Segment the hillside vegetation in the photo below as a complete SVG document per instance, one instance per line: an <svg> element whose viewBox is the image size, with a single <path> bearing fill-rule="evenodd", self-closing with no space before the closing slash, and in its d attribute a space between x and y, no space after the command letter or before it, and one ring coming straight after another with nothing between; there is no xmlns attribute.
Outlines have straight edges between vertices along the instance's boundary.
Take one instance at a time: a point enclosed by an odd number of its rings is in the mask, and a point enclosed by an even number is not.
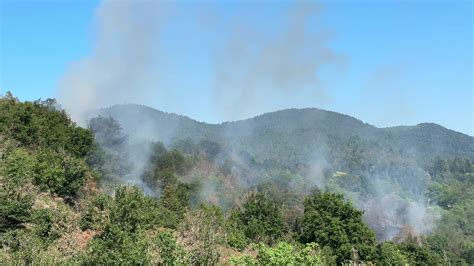
<svg viewBox="0 0 474 266"><path fill-rule="evenodd" d="M333 112L313 108L303 109L290 109L264 114L250 119L219 124L208 124L196 121L184 116L166 113L144 106L130 104L128 105L118 105L95 112L91 116L99 114L106 117L111 117L118 121L123 128L124 132L132 138L145 138L160 141L167 145L174 143L178 140L189 139L197 143L203 140L209 140L220 144L223 148L247 151L259 161L281 165L287 167L292 167L299 163L307 164L314 160L315 152L323 153L331 163L337 164L337 159L343 157L347 150L343 150L350 144L360 145L374 154L366 160L372 159L382 153L392 156L408 157L422 163L428 164L437 157L447 158L462 157L474 159L474 141L473 137L447 129L435 124L426 123L415 126L409 126L386 128L377 128L352 117Z"/></svg>
<svg viewBox="0 0 474 266"><path fill-rule="evenodd" d="M138 264L253 265L282 264L334 265L339 263L433 265L474 263L474 194L473 138L429 124L406 128L378 129L352 118L318 110L292 110L278 112L239 122L211 125L137 106L115 107L122 111L89 119L87 130L72 122L64 111L59 111L55 100L21 102L9 94L0 100L0 260L6 264ZM438 215L432 220L434 227L424 231L413 223L417 204L423 205L423 210ZM381 210L380 199L397 208L392 216Z"/></svg>

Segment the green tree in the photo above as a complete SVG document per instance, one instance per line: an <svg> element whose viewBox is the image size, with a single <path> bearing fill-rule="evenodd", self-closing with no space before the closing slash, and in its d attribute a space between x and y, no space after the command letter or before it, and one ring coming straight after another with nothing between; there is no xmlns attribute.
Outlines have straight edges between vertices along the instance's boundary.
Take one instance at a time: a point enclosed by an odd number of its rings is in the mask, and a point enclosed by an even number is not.
<svg viewBox="0 0 474 266"><path fill-rule="evenodd" d="M145 230L157 228L163 223L162 212L157 200L147 196L137 187L131 187L123 186L116 190L114 200L110 209L109 220L105 227L104 231L93 239L91 246L91 251L87 259L87 263L98 264L149 264L151 259L147 251L151 244L149 239L146 236Z"/></svg>
<svg viewBox="0 0 474 266"><path fill-rule="evenodd" d="M123 225L110 223L107 226L104 232L98 236L94 238L90 246L90 252L85 262L92 264L99 265L123 264L126 265L141 265L149 263L150 259L147 255L148 242L146 240L146 236L142 230L132 233L121 226Z"/></svg>
<svg viewBox="0 0 474 266"><path fill-rule="evenodd" d="M281 212L279 208L265 197L264 193L251 193L241 208L236 209L232 214L229 223L241 230L248 240L256 242L263 241L267 243L272 243L282 237L285 232L285 228Z"/></svg>
<svg viewBox="0 0 474 266"><path fill-rule="evenodd" d="M5 185L0 186L0 232L4 232L15 228L23 227L30 219L31 212L33 204L34 197L30 194L28 190L23 189L16 187L10 186L3 184ZM0 182L4 182L1 179Z"/></svg>
<svg viewBox="0 0 474 266"><path fill-rule="evenodd" d="M83 200L82 205L82 214L80 219L79 224L82 230L86 230L103 231L107 223L110 216L110 209L113 203L112 199L109 195L105 194L99 194L93 196L89 199Z"/></svg>
<svg viewBox="0 0 474 266"><path fill-rule="evenodd" d="M81 159L75 158L63 153L58 153L54 151L46 149L44 149L37 153L35 166L34 167L34 182L42 189L66 197L75 197L86 180L87 168L86 163Z"/></svg>
<svg viewBox="0 0 474 266"><path fill-rule="evenodd" d="M71 121L64 110L59 110L57 103L54 99L40 100L32 102L20 102L16 99L12 97L0 98L0 133L15 139L21 146L34 148L39 147L47 148L58 151L64 150L73 156L83 158L93 149L94 143L94 139L92 134L89 130L81 128Z"/></svg>
<svg viewBox="0 0 474 266"><path fill-rule="evenodd" d="M142 176L143 181L152 187L152 188L164 190L167 186L176 184L178 179L176 175L182 175L190 169L191 163L182 153L177 150L168 151L161 142L156 142L152 144L150 157L147 168Z"/></svg>
<svg viewBox="0 0 474 266"><path fill-rule="evenodd" d="M15 228L22 227L29 221L34 199L31 189L30 183L33 175L34 158L26 150L19 148L20 149L15 149L5 156L5 160L0 160L0 231L10 230Z"/></svg>
<svg viewBox="0 0 474 266"><path fill-rule="evenodd" d="M262 244L258 245L258 251L257 260L260 265L322 265L322 261L319 255L319 249L317 244L313 243L307 244L302 250L298 250L289 243L281 242L274 247L270 248Z"/></svg>
<svg viewBox="0 0 474 266"><path fill-rule="evenodd" d="M169 228L176 229L178 225L184 217L185 213L189 209L190 205L190 201L194 194L196 194L198 188L196 184L187 184L176 180L171 183L167 184L163 189L160 196L160 204L163 208L163 210L166 214L165 215L167 218L164 225Z"/></svg>
<svg viewBox="0 0 474 266"><path fill-rule="evenodd" d="M163 222L162 210L157 200L154 198L146 196L140 188L134 187L122 186L116 190L114 202L110 211L110 223L118 226L127 232L135 232L140 230L138 229L149 229L155 227L159 227Z"/></svg>
<svg viewBox="0 0 474 266"><path fill-rule="evenodd" d="M318 192L311 196L307 197L304 202L304 214L298 222L297 234L299 239L302 243L308 243L315 242L325 246L331 247L337 257L338 263L349 260L353 260L357 257L364 261L372 261L375 257L376 250L375 235L366 224L362 221L362 216L363 212L354 208L350 202L346 201L342 195L326 192ZM357 256L353 253L357 251Z"/></svg>
<svg viewBox="0 0 474 266"><path fill-rule="evenodd" d="M158 254L157 258L153 258L152 263L156 264L169 265L182 265L189 264L189 255L186 251L176 240L171 231L160 231L153 240L153 241L150 247L151 250L157 250Z"/></svg>
<svg viewBox="0 0 474 266"><path fill-rule="evenodd" d="M88 123L88 128L93 132L96 144L97 147L90 153L87 159L89 164L100 173L103 187L108 189L111 187L116 187L117 183L119 185L125 176L131 173L132 165L129 160L128 147L128 137L124 134L121 126L116 120L110 117L104 117L100 116L91 119Z"/></svg>
<svg viewBox="0 0 474 266"><path fill-rule="evenodd" d="M405 241L399 244L399 248L401 252L405 255L410 265L443 265L443 260L441 254L437 254L431 250L425 245L421 245L415 237L408 237Z"/></svg>
<svg viewBox="0 0 474 266"><path fill-rule="evenodd" d="M34 231L39 237L45 241L51 241L59 237L59 236L53 229L54 223L55 216L54 218L54 213L49 209L37 209L33 211L32 216L32 222L35 224Z"/></svg>
<svg viewBox="0 0 474 266"><path fill-rule="evenodd" d="M314 243L309 243L302 247L295 246L285 242L279 242L278 244L272 247L268 247L262 243L255 245L255 250L258 256L254 257L247 255L239 256L230 258L230 260L233 264L240 265L333 265L335 262L330 253L326 250L321 250L318 244Z"/></svg>
<svg viewBox="0 0 474 266"><path fill-rule="evenodd" d="M128 138L123 132L123 130L118 121L110 117L97 116L88 121L88 127L92 132L97 143L102 147L106 149L117 150L122 150L127 143Z"/></svg>
<svg viewBox="0 0 474 266"><path fill-rule="evenodd" d="M405 255L401 252L396 244L392 242L384 242L377 245L377 256L376 263L382 265L407 265L408 261Z"/></svg>

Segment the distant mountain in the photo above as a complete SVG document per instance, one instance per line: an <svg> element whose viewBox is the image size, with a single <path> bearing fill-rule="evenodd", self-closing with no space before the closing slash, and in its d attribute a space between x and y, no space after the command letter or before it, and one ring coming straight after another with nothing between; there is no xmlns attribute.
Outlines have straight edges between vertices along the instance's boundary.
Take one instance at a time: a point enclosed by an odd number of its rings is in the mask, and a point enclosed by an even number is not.
<svg viewBox="0 0 474 266"><path fill-rule="evenodd" d="M289 167L301 164L310 164L312 160L323 158L333 165L347 164L344 160L348 153L358 153L362 160L367 160L367 168L382 157L386 157L413 160L424 165L431 162L435 157L446 158L461 157L474 159L474 137L447 129L437 124L425 123L414 126L403 126L384 128L378 128L346 115L314 108L300 109L289 109L268 113L244 120L217 124L209 124L197 121L185 116L162 112L152 108L140 105L129 104L114 106L100 110L99 114L112 117L118 121L131 139L147 139L161 141L168 145L178 140L189 139L194 141L209 140L216 142L230 151L247 152L259 162L275 163Z"/></svg>

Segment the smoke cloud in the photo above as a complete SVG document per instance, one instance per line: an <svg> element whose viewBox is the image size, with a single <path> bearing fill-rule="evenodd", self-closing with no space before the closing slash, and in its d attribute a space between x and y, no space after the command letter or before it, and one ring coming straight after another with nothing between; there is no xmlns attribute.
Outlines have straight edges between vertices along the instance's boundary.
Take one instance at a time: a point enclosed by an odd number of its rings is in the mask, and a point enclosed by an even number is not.
<svg viewBox="0 0 474 266"><path fill-rule="evenodd" d="M223 46L219 48L216 63L216 77L214 87L214 96L218 111L224 111L223 115L228 119L241 119L259 113L272 110L273 105L280 104L279 108L290 107L285 105L294 98L303 95L311 97L315 103L326 102L328 95L319 74L324 67L333 64L340 65L344 58L328 47L328 42L332 36L329 32L323 29L314 30L308 27L311 20L317 19L322 11L322 7L309 4L299 4L290 9L284 14L285 22L280 31L274 34L269 33L264 29L260 29L257 25L246 23L244 19L239 17L230 31L229 37Z"/></svg>
<svg viewBox="0 0 474 266"><path fill-rule="evenodd" d="M182 88L181 78L195 75L196 68L186 67L176 69L169 67L173 62L182 60L182 55L191 57L186 51L211 50L207 59L209 66L203 61L203 68L209 67L209 84L203 84L203 95L208 95L210 104L207 111L222 120L242 119L267 111L291 107L293 101L310 97L317 103L322 103L329 98L320 74L324 67L341 63L343 58L327 46L332 34L315 24L322 11L321 7L302 3L293 4L285 7L280 21L274 21L278 27L269 29L258 25L265 18L261 15L248 20L248 7L238 11L229 19L215 10L213 5L195 5L188 3L167 3L160 1L122 1L104 0L96 10L95 29L95 42L90 56L72 63L60 82L58 97L60 102L70 114L74 120L83 124L87 111L116 104L129 103L148 104L160 109L186 110L187 106L195 101L192 94L184 93L196 88ZM176 33L180 36L190 36L196 29L201 36L214 36L215 40L188 43L184 39L177 48L169 45L169 32ZM269 5L251 5L253 11L268 11ZM183 20L190 21L199 27L193 28L180 24ZM194 58L186 58L186 63L190 65ZM181 95L177 96L177 87Z"/></svg>
<svg viewBox="0 0 474 266"><path fill-rule="evenodd" d="M83 122L87 111L118 103L131 102L140 102L150 96L157 85L159 70L159 35L167 15L171 10L170 6L153 1L104 1L98 8L96 14L97 34L91 55L72 64L65 75L60 84L59 93L59 99L75 121Z"/></svg>

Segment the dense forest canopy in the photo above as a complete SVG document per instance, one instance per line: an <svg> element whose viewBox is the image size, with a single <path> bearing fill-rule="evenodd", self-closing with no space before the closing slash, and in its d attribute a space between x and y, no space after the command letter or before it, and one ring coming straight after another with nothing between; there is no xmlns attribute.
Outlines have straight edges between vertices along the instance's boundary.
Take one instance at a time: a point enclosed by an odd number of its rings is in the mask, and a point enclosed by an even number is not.
<svg viewBox="0 0 474 266"><path fill-rule="evenodd" d="M90 117L87 129L74 124L54 100L22 102L8 94L0 100L0 261L12 264L192 264L201 265L224 264L303 264L326 265L341 263L410 264L474 264L474 143L473 138L432 124L381 129L365 124L353 118L319 110L289 110L263 115L250 120L212 125L138 106L117 106Z"/></svg>

